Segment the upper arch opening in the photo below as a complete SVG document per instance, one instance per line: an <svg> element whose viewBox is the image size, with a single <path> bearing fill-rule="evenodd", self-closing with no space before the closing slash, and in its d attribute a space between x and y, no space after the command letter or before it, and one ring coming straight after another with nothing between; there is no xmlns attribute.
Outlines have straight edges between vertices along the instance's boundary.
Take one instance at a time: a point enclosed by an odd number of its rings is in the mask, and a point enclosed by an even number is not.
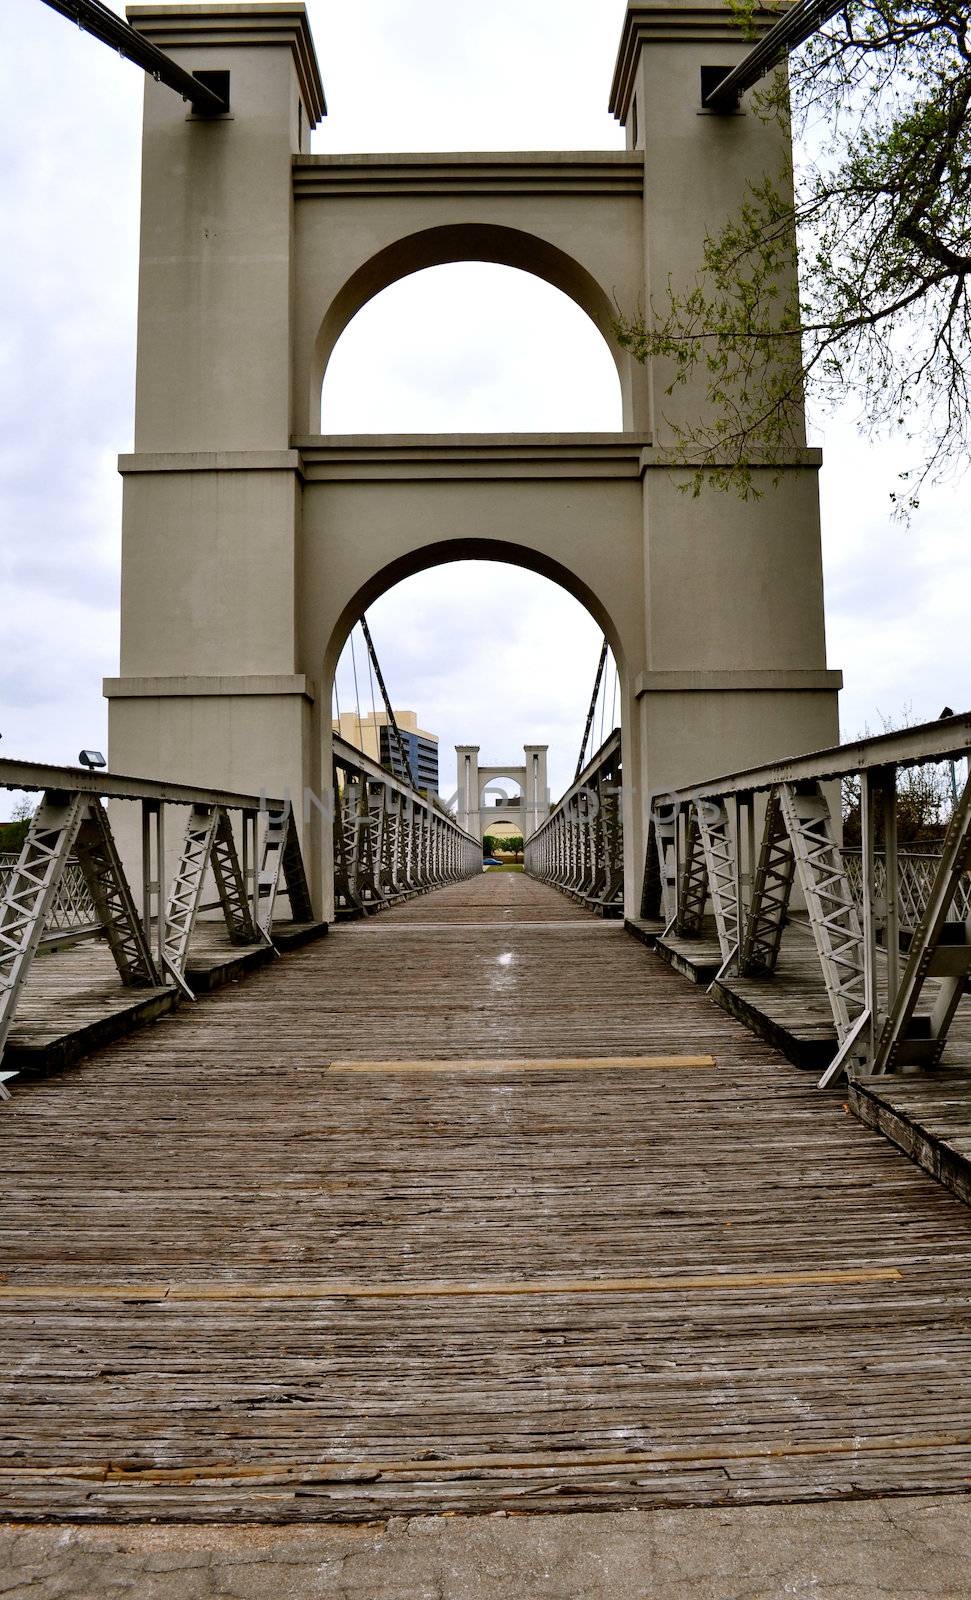
<svg viewBox="0 0 971 1600"><path fill-rule="evenodd" d="M380 251L353 274L328 308L316 340L311 402L315 409L323 391L322 428L329 433L419 432L609 432L621 430L629 413L630 361L613 336L613 306L606 292L579 263L546 241L512 228L469 224L435 228L413 234Z"/></svg>

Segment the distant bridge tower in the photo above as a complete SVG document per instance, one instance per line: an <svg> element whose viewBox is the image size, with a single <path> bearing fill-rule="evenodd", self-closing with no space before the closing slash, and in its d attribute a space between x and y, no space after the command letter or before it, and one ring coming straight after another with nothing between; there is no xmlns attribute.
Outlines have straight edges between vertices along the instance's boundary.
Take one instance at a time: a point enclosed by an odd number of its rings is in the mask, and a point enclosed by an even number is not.
<svg viewBox="0 0 971 1600"><path fill-rule="evenodd" d="M525 762L520 766L479 766L479 745L456 745L458 802L457 821L466 831L478 837L484 837L490 830L490 825L500 821L514 824L526 839L548 814L550 799L547 781L547 745L527 744L524 748ZM490 784L505 778L520 788L520 804L489 806L484 793Z"/></svg>

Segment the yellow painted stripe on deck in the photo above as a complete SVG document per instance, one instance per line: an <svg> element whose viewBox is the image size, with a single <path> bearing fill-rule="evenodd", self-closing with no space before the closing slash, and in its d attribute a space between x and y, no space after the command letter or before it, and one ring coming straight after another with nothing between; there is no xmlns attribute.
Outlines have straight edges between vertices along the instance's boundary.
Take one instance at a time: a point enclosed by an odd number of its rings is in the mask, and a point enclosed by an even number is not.
<svg viewBox="0 0 971 1600"><path fill-rule="evenodd" d="M681 1069L715 1069L718 1063L712 1055L660 1055L629 1057L550 1058L527 1059L505 1058L438 1060L336 1060L329 1063L328 1071L344 1073L430 1073L517 1071L591 1071Z"/></svg>
<svg viewBox="0 0 971 1600"><path fill-rule="evenodd" d="M561 1472L659 1465L697 1464L817 1456L900 1453L971 1447L971 1433L966 1432L878 1438L842 1437L810 1441L780 1441L738 1446L657 1449L651 1451L568 1453L564 1452L517 1455L485 1455L427 1459L357 1460L327 1457L308 1462L243 1463L221 1462L183 1467L139 1468L103 1463L0 1467L0 1481L60 1479L100 1483L190 1484L194 1482L237 1480L268 1483L319 1481L331 1473L343 1484L356 1478L404 1475L431 1478L471 1472Z"/></svg>
<svg viewBox="0 0 971 1600"><path fill-rule="evenodd" d="M801 1271L618 1278L454 1281L440 1280L394 1283L372 1283L347 1281L269 1284L208 1282L204 1283L0 1284L0 1299L39 1300L117 1299L135 1302L278 1301L345 1299L409 1299L568 1295L572 1296L784 1288L835 1287L901 1280L904 1275L897 1267Z"/></svg>

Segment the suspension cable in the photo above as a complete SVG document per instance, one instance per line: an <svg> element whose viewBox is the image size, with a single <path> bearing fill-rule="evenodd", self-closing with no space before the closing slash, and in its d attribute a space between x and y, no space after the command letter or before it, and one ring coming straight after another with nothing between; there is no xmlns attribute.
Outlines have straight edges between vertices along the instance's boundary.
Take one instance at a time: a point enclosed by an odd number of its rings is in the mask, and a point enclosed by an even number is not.
<svg viewBox="0 0 971 1600"><path fill-rule="evenodd" d="M598 748L602 746L604 741L604 730L606 718L607 690L608 675L605 671L602 687L600 725L600 734Z"/></svg>
<svg viewBox="0 0 971 1600"><path fill-rule="evenodd" d="M100 0L45 0L46 4L85 31L140 67L148 74L188 100L196 114L220 115L230 110L226 97L215 88L181 67L134 27Z"/></svg>
<svg viewBox="0 0 971 1600"><path fill-rule="evenodd" d="M707 110L729 112L737 109L740 93L751 87L826 24L845 5L845 0L797 0L732 70L726 70L710 84L703 86L702 107Z"/></svg>
<svg viewBox="0 0 971 1600"><path fill-rule="evenodd" d="M406 782L413 781L417 782L417 775L412 772L411 763L393 710L369 628L366 621L366 616L361 617L361 629L368 647L369 655L383 700L388 720L389 728L393 733L402 767L402 776Z"/></svg>
<svg viewBox="0 0 971 1600"><path fill-rule="evenodd" d="M578 779L583 768L587 746L595 716L598 697L608 651L608 642L605 634L603 642L596 674L593 692L586 720L574 781Z"/></svg>

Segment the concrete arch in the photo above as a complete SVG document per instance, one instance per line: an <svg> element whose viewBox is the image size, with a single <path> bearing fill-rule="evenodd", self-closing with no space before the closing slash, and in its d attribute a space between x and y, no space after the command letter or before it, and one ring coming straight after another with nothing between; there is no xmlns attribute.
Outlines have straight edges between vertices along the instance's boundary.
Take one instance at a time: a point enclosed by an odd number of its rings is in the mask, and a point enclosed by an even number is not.
<svg viewBox="0 0 971 1600"><path fill-rule="evenodd" d="M398 280L432 267L461 262L486 262L524 271L560 290L587 314L603 337L617 370L625 419L631 417L633 385L630 358L614 337L615 309L611 297L590 272L568 253L536 234L501 225L469 222L441 225L411 233L382 248L354 271L328 305L315 340L308 401L311 433L319 430L323 379L337 341L363 306Z"/></svg>
<svg viewBox="0 0 971 1600"><path fill-rule="evenodd" d="M621 726L633 732L634 688L632 678L635 667L623 653L622 632L603 601L569 568L535 548L498 539L447 539L418 546L405 555L374 567L338 615L324 647L316 708L318 760L314 762L315 782L325 789L331 768L331 722L329 714L338 662L350 632L371 605L400 582L433 568L464 560L488 560L535 572L569 593L602 626L614 651L621 688ZM518 820L519 830L526 836L538 823L536 792L530 790L529 752L543 749L539 771L540 797L544 804L548 798L545 746L524 746L524 763L486 764L480 777L476 760L472 786L464 804L469 815L463 825L484 834L488 805L483 796L487 784L504 779L518 790L518 805L495 809L500 821ZM331 839L325 834L309 844L325 895L332 881ZM306 618L307 642L311 655L320 661L317 644L327 630L319 613L316 619ZM463 805L461 777L459 781L459 813L461 821Z"/></svg>
<svg viewBox="0 0 971 1600"><path fill-rule="evenodd" d="M547 746L524 744L523 749L524 763L478 765L478 746L457 746L457 813L460 824L468 831L484 838L498 829L498 837L506 829L527 839L548 814L550 800L547 778ZM519 792L510 796L504 791L511 785ZM501 798L489 792L494 788L499 791Z"/></svg>
<svg viewBox="0 0 971 1600"><path fill-rule="evenodd" d="M627 657L621 632L602 599L568 568L534 548L497 539L443 539L414 549L379 568L361 584L342 610L324 647L322 657L322 691L326 691L332 684L338 661L351 630L374 602L400 582L436 567L464 560L482 560L493 561L534 572L563 588L587 610L605 633L622 680L626 670Z"/></svg>
<svg viewBox="0 0 971 1600"><path fill-rule="evenodd" d="M512 771L498 771L494 768L488 768L484 773L480 773L481 780L479 788L480 800L490 786L504 782L514 785L522 794L524 786L524 779Z"/></svg>

